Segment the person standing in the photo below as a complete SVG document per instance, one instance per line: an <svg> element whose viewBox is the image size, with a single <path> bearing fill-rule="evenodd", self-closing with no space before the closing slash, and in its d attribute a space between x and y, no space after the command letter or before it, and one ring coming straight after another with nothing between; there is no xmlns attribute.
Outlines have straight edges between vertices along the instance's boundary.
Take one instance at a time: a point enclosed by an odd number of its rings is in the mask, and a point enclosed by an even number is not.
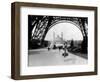
<svg viewBox="0 0 100 82"><path fill-rule="evenodd" d="M64 44L63 51L64 49L64 53L62 54L64 57L68 56L67 46L67 42L65 42Z"/></svg>

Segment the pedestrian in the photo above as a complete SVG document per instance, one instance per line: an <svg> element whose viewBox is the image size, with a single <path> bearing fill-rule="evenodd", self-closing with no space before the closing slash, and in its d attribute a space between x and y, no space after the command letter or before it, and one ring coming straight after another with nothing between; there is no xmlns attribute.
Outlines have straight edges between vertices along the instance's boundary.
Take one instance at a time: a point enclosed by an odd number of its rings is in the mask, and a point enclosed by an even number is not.
<svg viewBox="0 0 100 82"><path fill-rule="evenodd" d="M68 56L67 45L67 43L64 43L64 48L63 46L64 53L62 54L64 57Z"/></svg>

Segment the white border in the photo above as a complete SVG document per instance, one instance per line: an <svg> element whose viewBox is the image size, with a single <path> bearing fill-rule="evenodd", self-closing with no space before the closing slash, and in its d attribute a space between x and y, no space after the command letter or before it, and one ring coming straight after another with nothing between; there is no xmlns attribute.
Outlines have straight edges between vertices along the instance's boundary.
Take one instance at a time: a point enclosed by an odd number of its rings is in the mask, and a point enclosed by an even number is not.
<svg viewBox="0 0 100 82"><path fill-rule="evenodd" d="M94 71L94 11L90 10L92 11L84 10L79 10L63 9L48 8L44 8L30 7L21 7L20 10L20 17L21 15L20 20L21 20L20 23L20 35L21 33L20 41L21 45L20 43L20 49L21 47L20 52L21 50L20 55L20 75L34 75L47 74L62 73L67 73L82 72ZM60 66L47 66L41 67L43 66L39 67L28 67L28 36L27 38L28 34L28 14L37 15L44 15L59 16L69 16L84 17L88 17L88 64L86 65L76 65Z"/></svg>

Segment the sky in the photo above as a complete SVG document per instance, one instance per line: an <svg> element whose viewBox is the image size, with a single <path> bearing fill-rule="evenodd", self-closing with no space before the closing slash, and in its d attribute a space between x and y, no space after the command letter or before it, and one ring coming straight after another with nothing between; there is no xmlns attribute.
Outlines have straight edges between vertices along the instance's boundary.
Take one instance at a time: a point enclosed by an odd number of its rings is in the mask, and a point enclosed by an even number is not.
<svg viewBox="0 0 100 82"><path fill-rule="evenodd" d="M76 40L83 40L83 37L81 32L78 27L73 24L69 23L60 23L55 25L48 31L48 32L45 38L45 40L47 40L52 41L53 39L53 33L55 33L55 37L57 37L57 35L61 36L61 32L63 32L63 38L66 40L73 40L71 39Z"/></svg>

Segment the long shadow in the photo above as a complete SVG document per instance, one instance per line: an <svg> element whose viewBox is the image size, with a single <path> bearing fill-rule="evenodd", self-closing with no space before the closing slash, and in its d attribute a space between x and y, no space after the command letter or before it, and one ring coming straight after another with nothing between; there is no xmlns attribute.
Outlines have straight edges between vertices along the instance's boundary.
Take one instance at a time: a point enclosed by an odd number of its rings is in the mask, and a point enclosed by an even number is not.
<svg viewBox="0 0 100 82"><path fill-rule="evenodd" d="M75 52L69 52L75 55L79 56L83 58L88 59L88 54L87 53Z"/></svg>

